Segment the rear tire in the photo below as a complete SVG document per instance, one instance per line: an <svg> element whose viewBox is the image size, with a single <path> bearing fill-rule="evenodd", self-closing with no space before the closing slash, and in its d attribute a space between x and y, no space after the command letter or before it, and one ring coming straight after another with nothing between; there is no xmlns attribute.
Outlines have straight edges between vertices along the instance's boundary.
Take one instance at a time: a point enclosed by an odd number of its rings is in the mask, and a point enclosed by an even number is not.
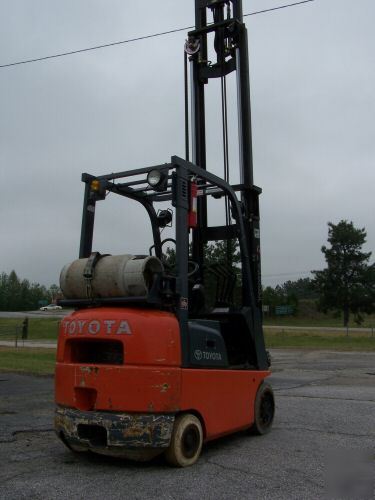
<svg viewBox="0 0 375 500"><path fill-rule="evenodd" d="M256 396L254 406L254 423L251 429L251 433L258 435L263 435L270 432L274 418L275 411L275 407L274 394L271 385L263 382L259 387Z"/></svg>
<svg viewBox="0 0 375 500"><path fill-rule="evenodd" d="M201 452L203 441L203 433L202 426L199 419L195 416L191 414L184 414L176 417L172 433L171 442L169 448L166 450L165 455L167 461L170 465L178 467L186 467L194 464L199 458Z"/></svg>

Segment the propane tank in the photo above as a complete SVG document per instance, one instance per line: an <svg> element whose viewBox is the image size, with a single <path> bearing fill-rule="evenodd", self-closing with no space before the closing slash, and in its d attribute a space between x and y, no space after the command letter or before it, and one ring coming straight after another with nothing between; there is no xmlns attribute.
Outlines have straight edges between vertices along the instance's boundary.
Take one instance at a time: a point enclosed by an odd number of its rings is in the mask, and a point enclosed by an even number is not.
<svg viewBox="0 0 375 500"><path fill-rule="evenodd" d="M140 257L126 254L115 256L106 255L100 258L95 266L92 279L88 280L84 277L84 272L88 259L86 258L76 260L69 264L65 265L60 274L60 287L66 299L80 299L90 297L104 298L115 297L146 296L153 283L153 276L157 273L163 272L163 266L160 260L154 256Z"/></svg>

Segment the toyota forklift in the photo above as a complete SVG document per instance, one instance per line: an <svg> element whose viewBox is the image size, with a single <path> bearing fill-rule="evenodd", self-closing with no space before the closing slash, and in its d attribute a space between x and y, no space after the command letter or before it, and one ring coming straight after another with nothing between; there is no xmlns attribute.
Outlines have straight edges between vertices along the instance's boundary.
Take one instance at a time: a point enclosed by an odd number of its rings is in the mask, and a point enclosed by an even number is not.
<svg viewBox="0 0 375 500"><path fill-rule="evenodd" d="M253 178L247 34L243 19L242 0L195 0L195 29L189 32L185 47L185 117L186 157L172 156L168 163L97 176L83 174L84 198L79 258L63 268L59 282L65 298L58 303L75 310L61 321L58 341L55 386L55 427L57 435L67 447L76 452L91 452L137 460L148 460L163 453L171 465L182 467L193 465L199 458L203 443L234 432L249 430L259 435L270 431L274 416L275 406L272 388L265 380L270 374L270 359L265 347L262 326L259 209L260 188L254 185ZM140 254L107 255L92 249L96 209L110 192L143 206L151 223L152 244L143 247ZM221 81L223 129L224 173L220 178L206 167L205 88L212 78ZM239 164L240 184L230 184L229 175L226 91L226 76L234 71L237 76ZM221 204L224 222L217 224L219 210L209 219L210 208L217 203ZM215 261L208 258L208 251L220 244L221 258ZM209 42L212 43L216 61L208 61ZM168 237L163 239L162 233L167 227Z"/></svg>

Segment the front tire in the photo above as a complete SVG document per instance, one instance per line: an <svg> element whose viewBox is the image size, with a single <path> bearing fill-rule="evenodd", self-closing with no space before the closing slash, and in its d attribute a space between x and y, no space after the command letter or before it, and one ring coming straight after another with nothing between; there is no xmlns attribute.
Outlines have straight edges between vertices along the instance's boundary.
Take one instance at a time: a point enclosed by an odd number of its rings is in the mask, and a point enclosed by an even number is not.
<svg viewBox="0 0 375 500"><path fill-rule="evenodd" d="M257 392L254 405L254 423L251 429L251 433L259 435L263 435L267 433L271 430L274 418L275 411L275 407L274 394L271 385L263 382L260 385Z"/></svg>
<svg viewBox="0 0 375 500"><path fill-rule="evenodd" d="M195 416L191 414L184 414L176 417L172 434L170 446L165 453L166 460L170 465L178 467L186 467L194 464L198 459L201 452L203 441L203 433L202 426L199 419Z"/></svg>

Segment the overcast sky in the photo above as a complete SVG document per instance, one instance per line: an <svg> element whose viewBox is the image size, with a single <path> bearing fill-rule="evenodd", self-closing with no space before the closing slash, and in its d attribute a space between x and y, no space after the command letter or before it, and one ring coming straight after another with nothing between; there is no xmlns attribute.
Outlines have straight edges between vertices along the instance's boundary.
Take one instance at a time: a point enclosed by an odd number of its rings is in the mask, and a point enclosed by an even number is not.
<svg viewBox="0 0 375 500"><path fill-rule="evenodd" d="M327 240L327 221L350 220L367 230L367 249L373 251L375 246L374 204L375 116L375 2L371 0L316 0L309 4L245 18L249 33L255 183L263 188L261 200L261 224L264 281L266 285L306 276L309 270L322 268L324 263L320 248ZM80 179L82 172L100 174L166 162L174 155L184 156L183 51L185 32L36 63L0 69L0 272L15 269L20 277L45 284L57 283L60 269L78 255L83 189ZM171 0L134 2L119 0L0 0L0 64L66 51L194 24L194 0ZM135 209L113 196L98 207L95 249L114 253L146 253L150 243L149 228L141 210ZM217 85L214 81L207 90L208 169L222 175L222 156ZM234 80L229 78L231 180L237 180L236 107ZM242 0L245 13L290 2L281 0Z"/></svg>

